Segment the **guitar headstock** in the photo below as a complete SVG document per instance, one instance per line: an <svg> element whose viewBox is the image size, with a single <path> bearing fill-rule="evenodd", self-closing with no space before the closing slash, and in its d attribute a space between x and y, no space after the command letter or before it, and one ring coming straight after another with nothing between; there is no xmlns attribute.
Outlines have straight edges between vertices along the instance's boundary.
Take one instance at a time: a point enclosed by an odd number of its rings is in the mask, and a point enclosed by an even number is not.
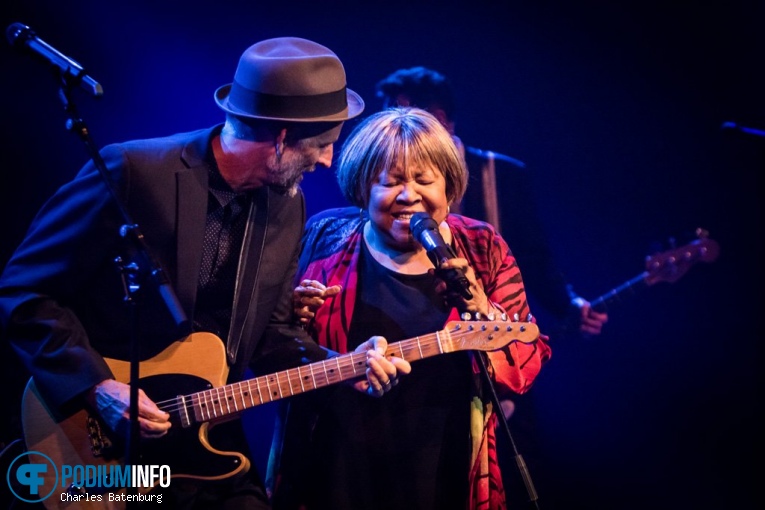
<svg viewBox="0 0 765 510"><path fill-rule="evenodd" d="M531 322L493 321L449 321L444 331L449 334L448 342L443 342L451 347L450 351L469 350L492 351L497 350L515 341L519 341L523 343L532 343L538 338L539 334L538 326Z"/></svg>
<svg viewBox="0 0 765 510"><path fill-rule="evenodd" d="M707 237L707 232L701 229L696 229L698 239L683 246L646 257L646 273L645 282L649 285L661 282L668 282L673 283L683 276L696 262L713 262L719 256L719 246L717 242Z"/></svg>

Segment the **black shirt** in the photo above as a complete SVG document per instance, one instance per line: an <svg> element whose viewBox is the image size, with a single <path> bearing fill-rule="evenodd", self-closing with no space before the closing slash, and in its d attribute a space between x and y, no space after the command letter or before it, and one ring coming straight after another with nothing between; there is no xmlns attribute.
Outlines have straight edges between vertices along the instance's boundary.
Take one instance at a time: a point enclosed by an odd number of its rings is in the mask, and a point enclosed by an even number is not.
<svg viewBox="0 0 765 510"><path fill-rule="evenodd" d="M416 360L410 374L381 399L362 394L347 385L335 387L321 411L312 439L312 492L320 504L308 505L311 510L325 508L334 510L383 509L463 509L467 500L470 449L469 428L470 361L465 351ZM359 264L359 289L349 333L349 351L374 335L381 335L394 342L443 329L449 311L435 292L432 275L406 275L389 270L375 261L364 244Z"/></svg>

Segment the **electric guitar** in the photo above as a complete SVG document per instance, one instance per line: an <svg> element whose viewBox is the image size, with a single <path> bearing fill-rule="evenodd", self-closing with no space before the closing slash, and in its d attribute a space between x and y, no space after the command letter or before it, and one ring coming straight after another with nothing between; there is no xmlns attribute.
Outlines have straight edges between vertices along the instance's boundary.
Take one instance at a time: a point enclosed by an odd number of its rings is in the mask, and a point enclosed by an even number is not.
<svg viewBox="0 0 765 510"><path fill-rule="evenodd" d="M222 480L247 471L251 462L239 452L217 450L208 440L208 428L249 408L366 375L366 353L352 353L232 384L225 384L228 373L223 342L211 333L194 333L140 364L139 385L161 409L171 414L172 428L162 438L143 441L139 461L133 464L150 465L169 465L173 479L184 479L200 482ZM63 465L94 465L109 472L110 466L124 466L124 444L95 416L84 409L65 417L55 416L41 398L31 379L22 398L22 414L24 437L29 452L39 452L47 455L58 469ZM540 334L536 324L528 322L489 322L453 321L437 332L389 344L386 354L412 361L463 350L494 351L514 342L533 343ZM63 488L52 469L42 474L46 482L38 489L41 495L53 493L42 502L49 509L123 508L126 503L108 503L107 493L124 493L125 489L90 487L99 484L89 478ZM129 362L106 359L117 381L129 382ZM81 496L81 501L62 503L70 495ZM40 455L29 455L29 462L45 462ZM99 495L102 501L91 501ZM138 491L145 494L149 487Z"/></svg>
<svg viewBox="0 0 765 510"><path fill-rule="evenodd" d="M673 283L683 276L696 262L712 262L716 260L720 250L717 242L707 237L707 232L702 229L696 229L698 239L683 246L665 251L646 258L646 268L644 272L590 302L592 309L601 312L605 312L612 306L643 289L660 282L668 282Z"/></svg>

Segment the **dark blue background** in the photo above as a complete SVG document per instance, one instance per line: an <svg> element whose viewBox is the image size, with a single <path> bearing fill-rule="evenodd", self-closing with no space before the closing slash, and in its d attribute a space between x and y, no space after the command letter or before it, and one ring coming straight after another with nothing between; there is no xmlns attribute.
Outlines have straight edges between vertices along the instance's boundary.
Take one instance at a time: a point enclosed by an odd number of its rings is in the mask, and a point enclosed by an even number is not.
<svg viewBox="0 0 765 510"><path fill-rule="evenodd" d="M592 298L642 271L644 258L655 244L703 226L722 247L718 261L696 266L677 283L656 285L613 311L604 335L591 340L553 338L554 355L532 391L538 435L518 447L533 452L532 469L542 509L753 508L761 471L762 357L762 174L765 169L765 139L721 129L725 120L765 129L762 2L733 0L708 2L650 1L617 3L543 1L527 7L518 2L423 2L295 2L136 0L129 2L7 0L1 8L3 28L15 21L30 25L41 38L84 65L106 90L98 101L77 91L75 99L97 145L196 129L220 122L223 116L211 98L215 88L230 81L242 50L260 39L288 35L306 37L331 47L345 63L349 86L365 98L369 113L381 107L373 92L376 81L399 67L426 64L450 76L460 97L457 130L467 144L508 154L524 161L535 182L541 213L563 271L583 296ZM0 162L5 175L0 190L0 264L5 262L41 203L86 161L85 147L66 128L55 78L44 65L0 43L3 141ZM303 181L310 211L343 204L330 171L320 169ZM269 408L254 410L248 415L260 463L270 438Z"/></svg>

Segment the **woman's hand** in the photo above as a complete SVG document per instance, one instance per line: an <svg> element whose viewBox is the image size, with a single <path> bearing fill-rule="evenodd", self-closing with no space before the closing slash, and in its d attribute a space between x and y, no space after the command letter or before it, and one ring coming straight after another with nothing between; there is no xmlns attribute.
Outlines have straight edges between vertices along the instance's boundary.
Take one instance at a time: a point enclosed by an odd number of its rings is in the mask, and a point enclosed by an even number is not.
<svg viewBox="0 0 765 510"><path fill-rule="evenodd" d="M338 285L327 287L319 281L306 279L301 281L299 285L293 290L293 305L294 313L301 325L306 325L313 319L317 310L324 304L325 298L338 294L343 288Z"/></svg>
<svg viewBox="0 0 765 510"><path fill-rule="evenodd" d="M472 295L471 299L464 298L460 293L450 290L443 279L439 279L437 285L436 290L439 294L443 295L447 303L457 308L461 313L468 312L472 314L479 313L484 316L488 316L491 312L500 313L491 304L485 292L482 281L477 278L475 272L469 265L467 259L458 257L449 259L442 263L438 271L434 269L433 271L437 278L440 270L457 269L463 272L469 283L469 289Z"/></svg>
<svg viewBox="0 0 765 510"><path fill-rule="evenodd" d="M409 374L411 370L411 364L402 358L395 357L385 358L388 342L383 336L374 336L357 347L354 352L367 352L367 362L366 377L353 382L353 387L358 391L367 393L372 396L380 397L397 385L401 375Z"/></svg>

